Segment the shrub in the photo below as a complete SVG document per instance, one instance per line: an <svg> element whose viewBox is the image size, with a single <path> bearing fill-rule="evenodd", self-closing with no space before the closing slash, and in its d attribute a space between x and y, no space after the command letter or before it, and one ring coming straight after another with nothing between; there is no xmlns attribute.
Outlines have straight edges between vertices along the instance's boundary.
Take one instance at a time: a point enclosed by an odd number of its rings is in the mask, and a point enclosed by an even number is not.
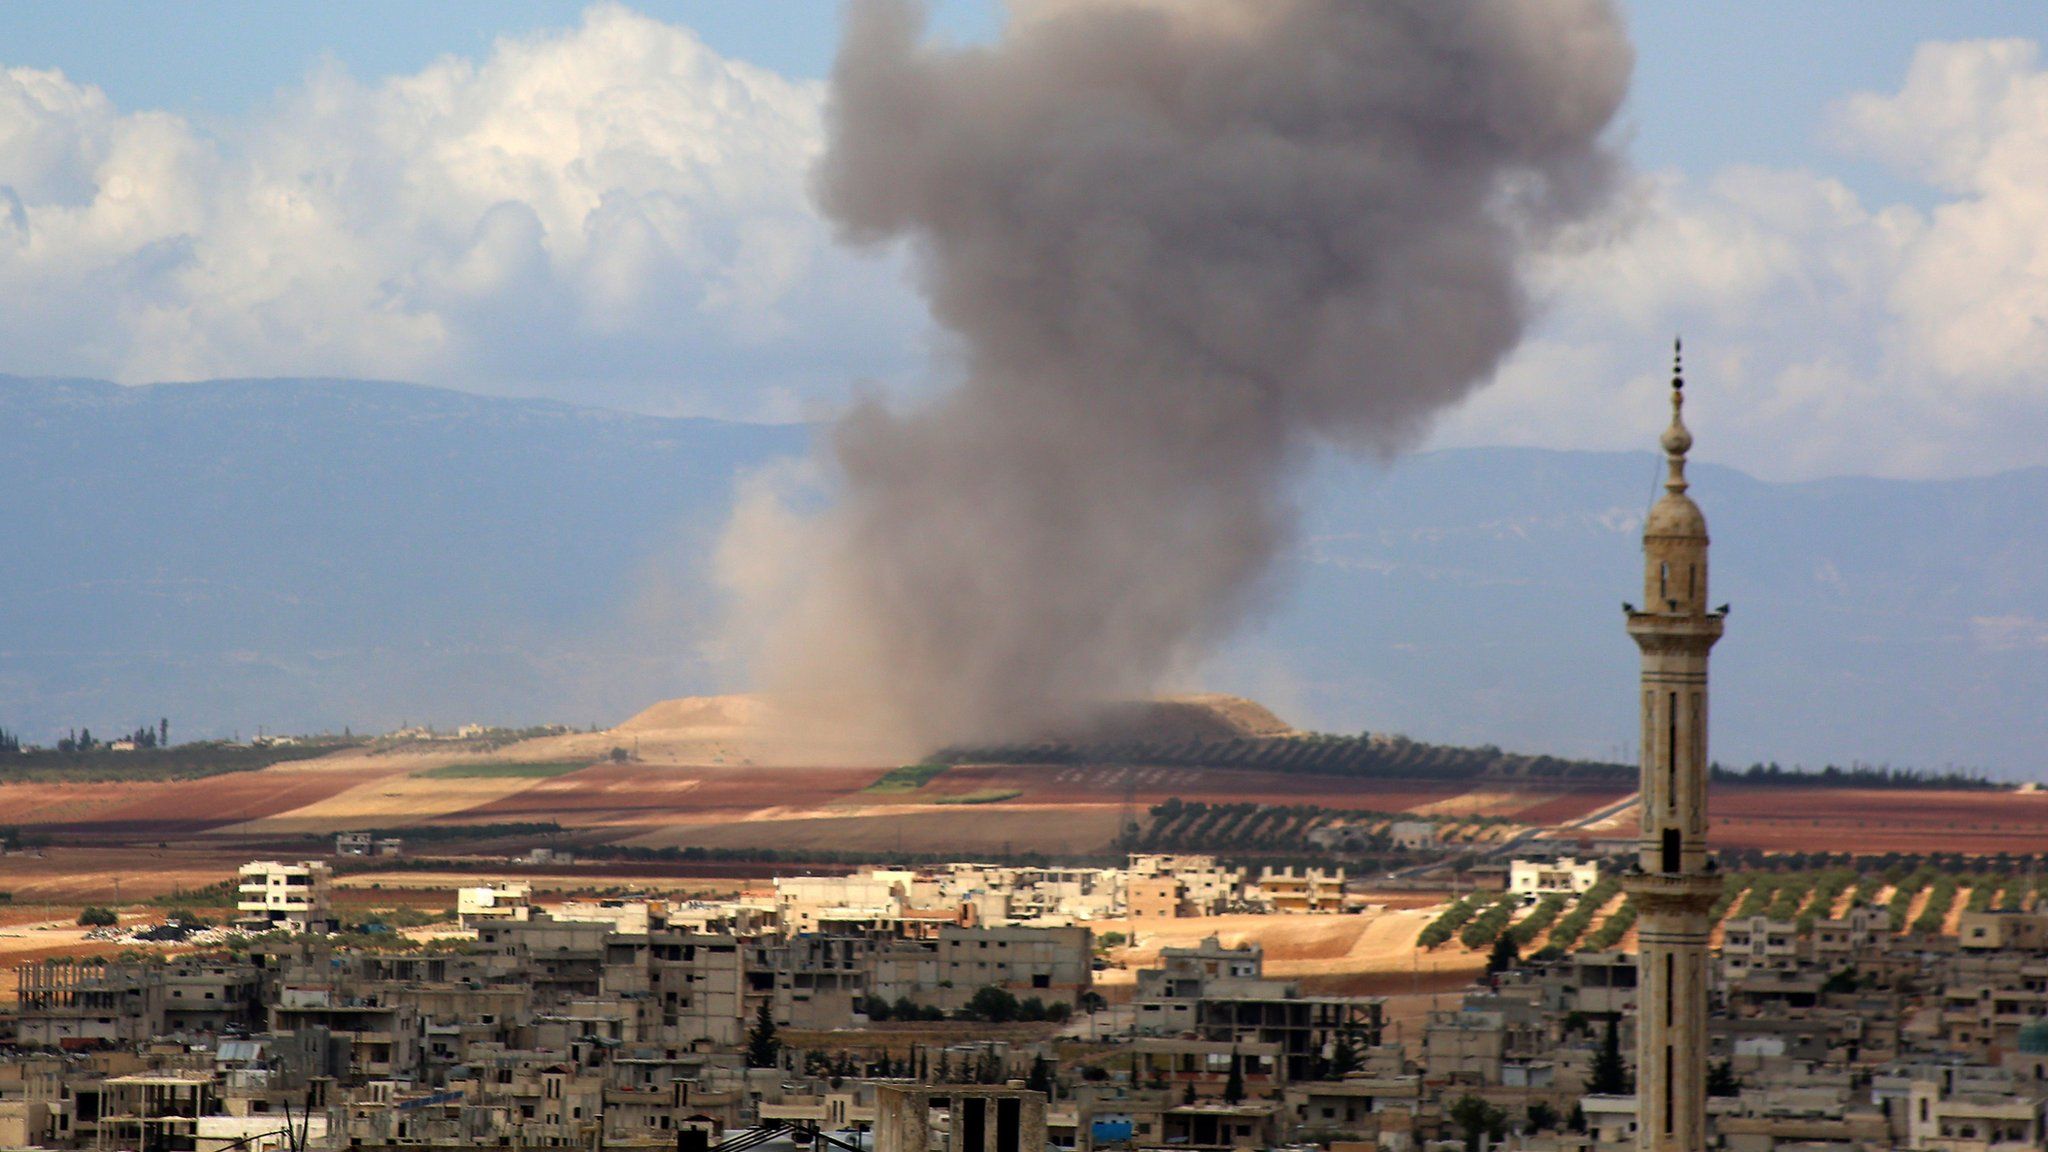
<svg viewBox="0 0 2048 1152"><path fill-rule="evenodd" d="M80 926L93 927L109 927L118 925L119 919L118 915L113 909L96 906L87 906L80 912L77 922Z"/></svg>
<svg viewBox="0 0 2048 1152"><path fill-rule="evenodd" d="M1021 1006L1014 994L998 986L990 985L975 991L961 1014L967 1019L999 1023L1009 1022L1018 1019ZM1043 1010L1042 1004L1040 1010L1042 1016Z"/></svg>

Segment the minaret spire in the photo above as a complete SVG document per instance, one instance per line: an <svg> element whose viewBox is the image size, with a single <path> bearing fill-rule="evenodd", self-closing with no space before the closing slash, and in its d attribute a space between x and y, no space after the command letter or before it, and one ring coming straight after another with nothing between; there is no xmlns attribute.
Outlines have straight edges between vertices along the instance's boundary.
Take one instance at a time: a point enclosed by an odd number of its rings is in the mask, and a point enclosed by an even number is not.
<svg viewBox="0 0 2048 1152"><path fill-rule="evenodd" d="M1666 454L1669 473L1665 486L1667 491L1676 494L1685 492L1689 485L1684 474L1686 455L1693 443L1691 434L1683 422L1684 389L1681 340L1674 338L1671 390L1672 419L1669 427L1661 438L1661 444Z"/></svg>
<svg viewBox="0 0 2048 1152"><path fill-rule="evenodd" d="M1673 342L1672 420L1660 440L1670 469L1664 493L1650 508L1643 530L1645 610L1628 610L1627 629L1642 653L1639 696L1641 710L1640 829L1637 857L1623 884L1638 912L1637 1067L1638 1148L1643 1152L1705 1152L1705 1099L1708 962L1711 910L1723 884L1707 851L1707 787L1710 776L1706 732L1709 651L1722 634L1725 610L1707 610L1708 536L1705 516L1687 492L1684 464L1693 440L1683 421L1682 346Z"/></svg>

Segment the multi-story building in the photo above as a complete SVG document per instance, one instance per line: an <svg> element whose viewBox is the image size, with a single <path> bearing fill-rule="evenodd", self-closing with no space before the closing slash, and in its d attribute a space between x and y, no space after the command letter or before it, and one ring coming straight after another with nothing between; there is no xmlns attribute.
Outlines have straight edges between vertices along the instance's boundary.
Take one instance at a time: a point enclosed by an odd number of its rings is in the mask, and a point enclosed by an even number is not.
<svg viewBox="0 0 2048 1152"><path fill-rule="evenodd" d="M1971 950L2041 952L2048 951L2048 911L1988 910L1961 912L1958 928L1959 947Z"/></svg>
<svg viewBox="0 0 2048 1152"><path fill-rule="evenodd" d="M1564 857L1554 861L1518 859L1510 861L1508 891L1530 896L1551 895L1577 895L1595 886L1599 880L1599 868L1596 862L1580 862L1572 857Z"/></svg>
<svg viewBox="0 0 2048 1152"><path fill-rule="evenodd" d="M139 1045L166 1033L165 972L159 964L124 961L66 959L26 964L17 969L16 1038L25 1045L64 1047L91 1043Z"/></svg>
<svg viewBox="0 0 2048 1152"><path fill-rule="evenodd" d="M330 906L331 868L323 861L304 861L294 864L271 861L257 861L241 866L238 877L237 925L256 931L279 929L297 932L326 932L338 927Z"/></svg>
<svg viewBox="0 0 2048 1152"><path fill-rule="evenodd" d="M1262 867L1247 892L1247 899L1267 911L1277 913L1335 913L1343 910L1345 893L1345 873L1343 869L1299 868L1288 866L1280 868Z"/></svg>
<svg viewBox="0 0 2048 1152"><path fill-rule="evenodd" d="M892 1002L900 998L951 1012L963 1008L978 990L992 986L1010 992L1019 998L1073 1004L1092 986L1093 933L1088 927L942 928L934 940L899 940L875 952L869 991Z"/></svg>
<svg viewBox="0 0 2048 1152"><path fill-rule="evenodd" d="M1724 979L1732 983L1765 973L1789 973L1797 970L1810 951L1796 921L1773 919L1760 915L1723 923L1721 966Z"/></svg>
<svg viewBox="0 0 2048 1152"><path fill-rule="evenodd" d="M524 882L501 882L463 887L457 890L458 925L469 928L486 921L498 920L525 921L531 917L531 884Z"/></svg>

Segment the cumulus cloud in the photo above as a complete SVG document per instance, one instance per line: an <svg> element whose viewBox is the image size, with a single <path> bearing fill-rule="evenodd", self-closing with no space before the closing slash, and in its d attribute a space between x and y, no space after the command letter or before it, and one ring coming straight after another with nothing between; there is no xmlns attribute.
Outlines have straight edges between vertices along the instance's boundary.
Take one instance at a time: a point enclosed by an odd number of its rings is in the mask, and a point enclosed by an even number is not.
<svg viewBox="0 0 2048 1152"><path fill-rule="evenodd" d="M0 320L0 370L89 374L127 381L263 374L397 376L489 390L544 392L641 408L783 412L858 375L907 365L921 326L892 266L838 253L804 197L804 175L822 145L819 87L718 56L687 30L601 4L572 29L500 41L484 59L445 58L417 74L366 84L329 65L261 111L211 136L173 115L118 110L96 89L52 72L15 68L0 76L0 286L18 306Z"/></svg>
<svg viewBox="0 0 2048 1152"><path fill-rule="evenodd" d="M914 390L958 366L932 354L933 329L896 260L842 250L805 196L807 174L823 146L822 88L719 56L688 31L606 3L569 28L504 40L476 59L448 57L413 75L365 80L325 66L247 117L207 131L163 111L120 108L80 79L26 67L0 72L0 370L142 381L218 376L347 375L395 378L652 410L786 418L845 401L850 381L875 378ZM1580 228L1570 251L1547 250L1529 274L1543 310L1531 337L1483 391L1440 423L1434 442L1637 448L1661 421L1662 349L1676 330L1692 345L1700 454L1779 478L1846 472L1950 476L2048 462L2048 68L2030 41L1924 45L1896 88L1844 96L1809 168L1642 175L1617 211ZM1928 191L1910 203L1879 203L1830 175L1826 152L1879 161ZM1050 20L1068 0L1018 4L1017 20Z"/></svg>
<svg viewBox="0 0 2048 1152"><path fill-rule="evenodd" d="M1839 103L1827 142L1847 153L1879 159L1935 192L1933 206L1869 203L1824 171L1733 168L1696 179L1669 172L1641 177L1624 209L1584 229L1571 251L1547 258L1539 274L1548 314L1533 338L1487 390L1439 430L1440 443L1518 442L1605 448L1646 446L1639 430L1658 425L1660 349L1674 331L1686 333L1698 396L1688 411L1705 456L1780 478L1846 473L1954 475L2048 462L2048 155L2048 78L2031 43L2001 41L1926 45L1896 92L1856 94Z"/></svg>

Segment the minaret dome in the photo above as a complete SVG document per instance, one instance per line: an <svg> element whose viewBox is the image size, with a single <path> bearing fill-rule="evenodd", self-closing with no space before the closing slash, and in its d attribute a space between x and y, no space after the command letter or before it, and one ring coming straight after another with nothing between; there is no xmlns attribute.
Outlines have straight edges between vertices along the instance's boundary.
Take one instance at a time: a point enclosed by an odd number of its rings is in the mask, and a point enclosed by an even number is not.
<svg viewBox="0 0 2048 1152"><path fill-rule="evenodd" d="M1675 344L1671 395L1672 419L1660 442L1668 460L1664 494L1653 504L1645 520L1644 547L1646 564L1644 602L1647 612L1703 614L1707 600L1707 550L1709 538L1704 514L1687 493L1686 456L1692 445L1692 436L1683 421L1684 388L1680 346Z"/></svg>

